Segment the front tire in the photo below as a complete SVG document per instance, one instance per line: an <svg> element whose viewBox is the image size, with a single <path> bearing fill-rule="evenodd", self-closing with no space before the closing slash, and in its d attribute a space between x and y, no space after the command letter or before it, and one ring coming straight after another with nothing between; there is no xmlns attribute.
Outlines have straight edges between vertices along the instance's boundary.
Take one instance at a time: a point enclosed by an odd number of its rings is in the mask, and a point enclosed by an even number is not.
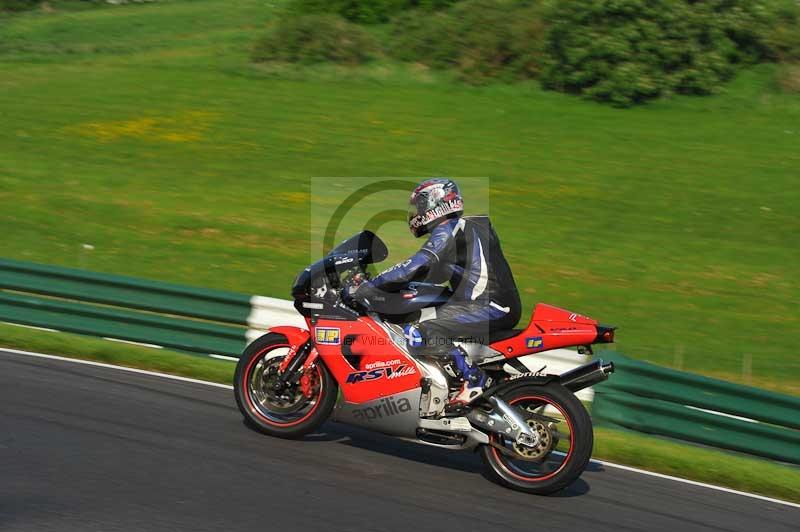
<svg viewBox="0 0 800 532"><path fill-rule="evenodd" d="M234 378L234 391L237 404L247 424L261 432L273 436L292 439L302 437L314 431L328 419L337 399L337 384L322 361L318 361L284 390L276 392L272 386L277 377L280 361L288 354L290 345L286 337L275 333L268 333L250 344L239 359Z"/></svg>
<svg viewBox="0 0 800 532"><path fill-rule="evenodd" d="M507 403L527 411L528 423L539 435L537 446L523 447L496 434L490 435L490 445L483 445L480 450L488 478L500 484L522 492L543 495L554 493L569 486L583 473L590 459L593 446L593 435L591 419L581 402L568 390L556 382L543 386L522 386L508 391L500 396Z"/></svg>

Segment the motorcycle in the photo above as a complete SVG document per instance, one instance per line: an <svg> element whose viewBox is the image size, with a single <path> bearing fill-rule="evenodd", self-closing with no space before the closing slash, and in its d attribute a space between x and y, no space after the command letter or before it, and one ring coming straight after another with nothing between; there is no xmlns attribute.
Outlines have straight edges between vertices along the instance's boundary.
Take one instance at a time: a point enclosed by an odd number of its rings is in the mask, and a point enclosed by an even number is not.
<svg viewBox="0 0 800 532"><path fill-rule="evenodd" d="M439 285L413 283L372 302L369 308L348 306L346 293L367 277L367 265L385 260L389 250L375 234L365 230L348 239L299 274L292 289L296 309L304 316L308 327L276 326L247 347L237 363L234 384L236 402L247 424L265 434L285 438L299 438L314 431L329 419L442 448L479 451L489 478L512 489L537 494L549 494L567 487L581 475L590 460L593 443L592 419L574 393L607 379L615 367L598 359L560 375L548 374L536 355L547 350L573 346L590 353L592 344L613 342L615 330L585 316L545 304L536 305L529 324L523 329L488 332L488 338L458 343L490 378L483 392L453 414L444 408L460 385L447 361L409 354L402 324L423 320L448 300L449 290Z"/></svg>

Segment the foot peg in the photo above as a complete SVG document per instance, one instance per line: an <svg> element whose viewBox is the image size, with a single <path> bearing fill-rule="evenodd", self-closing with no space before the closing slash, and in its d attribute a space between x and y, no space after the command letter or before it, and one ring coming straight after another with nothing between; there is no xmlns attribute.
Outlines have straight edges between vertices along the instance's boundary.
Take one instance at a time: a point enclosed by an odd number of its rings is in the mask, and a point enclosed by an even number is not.
<svg viewBox="0 0 800 532"><path fill-rule="evenodd" d="M445 406L443 413L445 417L458 417L465 416L469 412L469 408L465 405L460 403L450 403Z"/></svg>

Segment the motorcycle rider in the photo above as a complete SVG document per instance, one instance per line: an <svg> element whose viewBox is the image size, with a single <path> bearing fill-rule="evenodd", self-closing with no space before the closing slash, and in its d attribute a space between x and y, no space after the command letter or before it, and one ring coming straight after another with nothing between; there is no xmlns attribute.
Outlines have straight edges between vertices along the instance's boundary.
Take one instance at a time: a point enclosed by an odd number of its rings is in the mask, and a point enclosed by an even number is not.
<svg viewBox="0 0 800 532"><path fill-rule="evenodd" d="M480 395L487 378L477 365L469 363L464 351L452 342L460 340L488 343L490 330L512 329L519 321L521 310L520 298L509 266L502 252L499 240L487 216L463 216L463 200L457 184L452 179L436 178L423 181L411 192L408 216L409 229L416 238L429 234L428 240L417 253L360 285L352 296L357 301L367 301L385 291L396 291L414 280L440 284L448 282L454 294L445 305L436 308L436 317L405 326L405 335L412 354L449 356L452 363L444 365L453 378L463 379L460 390L451 398L448 408L455 409Z"/></svg>

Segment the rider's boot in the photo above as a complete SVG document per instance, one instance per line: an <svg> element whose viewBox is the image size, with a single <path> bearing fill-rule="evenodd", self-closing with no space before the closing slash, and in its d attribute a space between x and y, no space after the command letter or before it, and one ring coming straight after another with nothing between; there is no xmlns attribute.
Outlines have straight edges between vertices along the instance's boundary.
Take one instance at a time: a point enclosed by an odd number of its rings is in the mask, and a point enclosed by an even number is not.
<svg viewBox="0 0 800 532"><path fill-rule="evenodd" d="M476 364L469 364L465 352L456 346L450 354L459 374L463 380L460 390L456 392L451 397L445 410L448 412L453 412L462 408L482 393L487 380L487 376Z"/></svg>

